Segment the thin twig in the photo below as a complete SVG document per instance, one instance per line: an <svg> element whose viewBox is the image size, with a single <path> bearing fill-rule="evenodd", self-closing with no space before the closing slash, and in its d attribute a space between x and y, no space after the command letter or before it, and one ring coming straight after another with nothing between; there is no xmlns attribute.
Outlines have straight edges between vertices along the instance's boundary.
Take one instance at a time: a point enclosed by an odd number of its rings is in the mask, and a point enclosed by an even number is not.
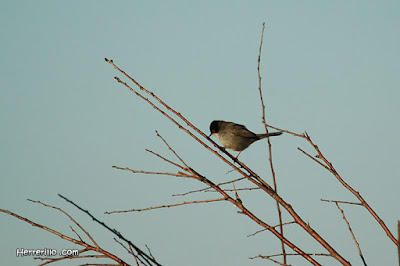
<svg viewBox="0 0 400 266"><path fill-rule="evenodd" d="M112 167L121 170L129 171L135 173L151 174L154 175L165 175L181 177L192 177L194 176L190 175L180 172L177 173L161 172L145 171L141 170L134 170L127 167L122 167L114 166Z"/></svg>
<svg viewBox="0 0 400 266"><path fill-rule="evenodd" d="M185 205L190 204L204 203L208 203L213 202L227 200L224 198L219 198L217 199L203 200L195 201L181 202L181 203L165 205L151 207L140 209L123 210L117 211L113 211L105 212L105 214L123 213L132 212L138 212L157 209L163 208L167 208Z"/></svg>
<svg viewBox="0 0 400 266"><path fill-rule="evenodd" d="M133 256L137 265L138 266L139 266L139 263L137 258L132 249L130 245L129 246L130 248L128 249L123 243L119 241L115 238L113 238L114 240L115 241L123 247L127 252Z"/></svg>
<svg viewBox="0 0 400 266"><path fill-rule="evenodd" d="M146 149L146 151L158 157L171 164L176 166L177 167L178 167L185 171L187 171L189 170L176 163L171 161L172 160L169 160L159 154L152 151L148 149Z"/></svg>
<svg viewBox="0 0 400 266"><path fill-rule="evenodd" d="M259 87L258 86L260 97L262 109L262 121L265 127L266 134L269 134L268 129L266 121L266 109L264 103L262 91L261 86L261 80L260 67L263 39L265 27L265 21L262 26L262 31L259 51L258 62L257 71L258 69ZM277 186L276 177L273 165L272 154L272 148L270 138L267 138L268 145L269 157L270 167L272 175L274 187L275 192L277 193ZM280 207L279 201L277 200L276 199L276 203L278 215L280 226L280 231L283 236L283 228L282 213ZM283 264L286 264L287 262L285 247L284 243L282 240L281 243L282 253L284 254L283 259Z"/></svg>
<svg viewBox="0 0 400 266"><path fill-rule="evenodd" d="M84 242L83 241L79 234L74 230L72 226L69 226L71 230L75 233L80 240L80 241Z"/></svg>
<svg viewBox="0 0 400 266"><path fill-rule="evenodd" d="M304 134L300 134L287 130L283 129L267 124L268 127L276 130L281 131L285 133L287 133L291 135L303 138L304 136Z"/></svg>
<svg viewBox="0 0 400 266"><path fill-rule="evenodd" d="M250 188L244 188L228 189L222 189L227 192L230 191L247 191L258 190L261 188L257 187L254 187ZM207 192L216 192L214 191L204 191Z"/></svg>
<svg viewBox="0 0 400 266"><path fill-rule="evenodd" d="M329 167L325 165L314 157L310 155L310 154L306 152L302 149L298 147L297 149L304 153L307 156L311 159L313 160L322 166L327 170L331 172L330 168Z"/></svg>
<svg viewBox="0 0 400 266"><path fill-rule="evenodd" d="M250 259L260 258L269 260L279 265L284 266L291 266L290 264L282 263L278 261L271 258L269 257L271 256L267 256L259 255L255 257L251 257Z"/></svg>
<svg viewBox="0 0 400 266"><path fill-rule="evenodd" d="M335 203L337 207L340 211L342 215L342 216L346 223L354 241L358 250L360 256L365 266L367 266L367 265L364 258L358 242L353 232L349 222L348 221L343 210L344 209L341 209L338 202Z"/></svg>
<svg viewBox="0 0 400 266"><path fill-rule="evenodd" d="M70 215L60 208L43 203L42 202L29 199L27 199L28 201L42 205L49 208L55 209L61 212L65 215L74 223L87 235L94 245L98 248L100 248L99 246L89 233L77 222L73 219ZM79 235L78 236L80 239Z"/></svg>
<svg viewBox="0 0 400 266"><path fill-rule="evenodd" d="M110 227L103 222L100 221L95 217L88 211L82 208L78 205L72 201L60 194L57 195L77 208L81 211L85 213L89 216L96 222L104 227L124 241L131 245L135 249L139 256L143 258L147 263L151 265L151 263L152 263L159 266L162 265L148 255L135 245L129 240L125 238L122 234L115 229L110 228Z"/></svg>
<svg viewBox="0 0 400 266"><path fill-rule="evenodd" d="M139 257L135 255L133 251L132 247L129 243L129 249L131 252L131 253L134 257L135 261L137 264L137 266L139 266L139 264L138 259L143 265L144 263L140 260L142 259L138 258ZM154 258L153 256L150 257Z"/></svg>
<svg viewBox="0 0 400 266"><path fill-rule="evenodd" d="M277 224L279 225L272 226L273 228L280 227L282 225L287 225L297 223L294 221L290 222L288 222L281 224ZM255 236L257 234L267 230L268 229L261 229L263 230L259 230L254 233L253 233L249 235L246 236L248 237Z"/></svg>
<svg viewBox="0 0 400 266"><path fill-rule="evenodd" d="M81 256L67 256L55 258L45 257L34 257L34 260L38 260L45 261L46 259L46 262L40 264L37 266L42 266L57 262L64 260L84 259L91 258L108 258L108 256L104 255L85 255ZM119 265L118 263L117 265Z"/></svg>
<svg viewBox="0 0 400 266"><path fill-rule="evenodd" d="M323 199L320 199L321 201L333 203L339 203L348 204L355 205L359 205L363 206L361 205L363 204L359 203L344 201L330 200Z"/></svg>
<svg viewBox="0 0 400 266"><path fill-rule="evenodd" d="M183 196L194 193L206 191L212 189L211 187L206 187L206 188L195 190L179 194L174 194L171 196ZM242 180L246 179L246 177L243 177L233 180L216 184L217 186L221 186L227 184L228 184Z"/></svg>
<svg viewBox="0 0 400 266"><path fill-rule="evenodd" d="M150 256L154 258L149 247L146 245L145 245L148 251Z"/></svg>
<svg viewBox="0 0 400 266"><path fill-rule="evenodd" d="M270 258L279 256L283 256L283 253L279 253L281 254L275 254L266 256L264 255L260 255L249 258L251 259L261 258L266 258L266 257ZM331 254L323 253L308 253L308 255L313 256L318 256L331 257ZM299 254L297 253L286 253L287 256L299 256Z"/></svg>

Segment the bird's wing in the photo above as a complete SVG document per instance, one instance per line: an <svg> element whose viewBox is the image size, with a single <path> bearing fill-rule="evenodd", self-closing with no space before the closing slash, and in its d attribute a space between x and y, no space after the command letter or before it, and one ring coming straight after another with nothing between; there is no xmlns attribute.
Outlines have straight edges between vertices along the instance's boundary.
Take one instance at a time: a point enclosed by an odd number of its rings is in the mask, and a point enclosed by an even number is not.
<svg viewBox="0 0 400 266"><path fill-rule="evenodd" d="M258 139L258 136L252 132L247 129L244 125L237 124L233 124L232 127L232 129L235 129L231 131L234 133L232 134L242 137L254 139Z"/></svg>

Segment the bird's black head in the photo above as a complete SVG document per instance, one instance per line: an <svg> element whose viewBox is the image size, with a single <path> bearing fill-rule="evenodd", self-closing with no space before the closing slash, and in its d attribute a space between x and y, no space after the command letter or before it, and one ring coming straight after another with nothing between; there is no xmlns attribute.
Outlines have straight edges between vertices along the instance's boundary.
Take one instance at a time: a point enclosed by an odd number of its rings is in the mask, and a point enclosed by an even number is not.
<svg viewBox="0 0 400 266"><path fill-rule="evenodd" d="M210 132L211 132L210 136L215 133L218 133L219 131L219 126L220 122L219 124L220 121L214 120L210 125Z"/></svg>

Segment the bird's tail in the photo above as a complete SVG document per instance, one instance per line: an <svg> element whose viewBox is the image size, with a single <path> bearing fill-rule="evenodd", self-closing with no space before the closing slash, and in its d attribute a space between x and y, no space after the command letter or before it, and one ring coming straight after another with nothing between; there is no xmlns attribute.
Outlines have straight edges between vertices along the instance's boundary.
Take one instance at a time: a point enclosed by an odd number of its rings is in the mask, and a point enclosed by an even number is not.
<svg viewBox="0 0 400 266"><path fill-rule="evenodd" d="M261 139L273 136L278 136L282 134L284 132L271 132L273 133L263 134L257 134L257 136L260 140Z"/></svg>

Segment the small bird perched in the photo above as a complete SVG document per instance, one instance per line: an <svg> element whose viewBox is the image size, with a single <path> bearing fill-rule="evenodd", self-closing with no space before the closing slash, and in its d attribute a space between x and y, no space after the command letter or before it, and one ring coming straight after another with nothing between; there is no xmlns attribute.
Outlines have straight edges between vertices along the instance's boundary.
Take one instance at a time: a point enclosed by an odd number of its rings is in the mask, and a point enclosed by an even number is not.
<svg viewBox="0 0 400 266"><path fill-rule="evenodd" d="M248 147L254 142L271 136L277 136L282 134L282 132L274 132L266 134L256 134L248 130L244 125L236 124L237 123L215 120L210 125L210 129L211 135L215 135L218 137L224 148L232 149L232 150L241 152ZM237 157L238 157L240 152Z"/></svg>

